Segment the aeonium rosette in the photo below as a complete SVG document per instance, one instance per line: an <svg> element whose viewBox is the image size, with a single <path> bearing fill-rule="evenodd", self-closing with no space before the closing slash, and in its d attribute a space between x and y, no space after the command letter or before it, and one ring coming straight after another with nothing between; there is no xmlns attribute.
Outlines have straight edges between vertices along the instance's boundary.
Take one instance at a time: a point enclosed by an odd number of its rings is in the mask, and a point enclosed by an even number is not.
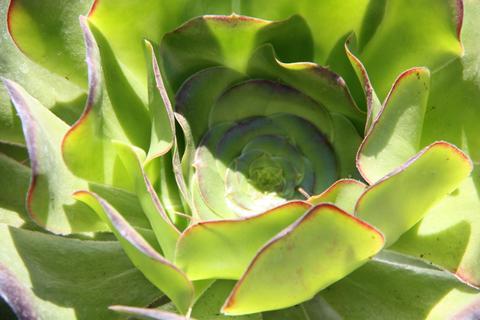
<svg viewBox="0 0 480 320"><path fill-rule="evenodd" d="M360 111L341 77L324 67L308 62L313 60L313 44L309 28L302 18L295 16L287 20L275 22L235 15L198 17L166 34L158 45L144 40L147 71L143 80L138 61L125 67L95 23L82 17L89 73L89 93L84 114L71 128L38 108L37 103L15 84L7 81L7 87L22 119L31 157L41 143L53 141L38 149L43 158L33 168L38 174L29 192L30 210L37 213L36 222L54 232L112 231L135 266L174 303L179 312L188 314L196 301L214 280L237 280L221 311L229 315L249 314L288 307L308 300L321 290L352 272L418 222L432 205L456 188L471 171L469 159L455 147L445 142L433 143L399 166L388 168L389 174L373 178L371 187L351 178L360 178L355 162L370 171L375 165L366 153L357 154L366 122L376 125L380 120ZM407 101L413 105L424 98L429 88L429 72L422 67L404 72L396 81L383 107L383 112ZM74 191L77 200L86 204L98 214L100 221L85 206L77 212L78 203L64 205ZM360 150L382 151L382 143L364 140ZM353 65L361 75L361 64L346 48ZM422 194L402 201L399 195L407 192ZM55 123L46 134L43 121ZM62 168L52 176L49 165ZM41 197L54 194L50 202Z"/></svg>

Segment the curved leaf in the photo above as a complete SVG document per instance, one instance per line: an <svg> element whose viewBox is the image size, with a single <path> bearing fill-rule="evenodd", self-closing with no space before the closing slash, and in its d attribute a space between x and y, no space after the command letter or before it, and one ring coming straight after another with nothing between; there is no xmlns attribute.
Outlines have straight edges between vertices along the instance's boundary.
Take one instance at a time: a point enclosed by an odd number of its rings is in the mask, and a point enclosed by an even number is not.
<svg viewBox="0 0 480 320"><path fill-rule="evenodd" d="M422 127L428 99L430 74L427 68L413 68L402 73L395 82L383 106L374 119L357 154L357 166L364 179L370 183L373 183L406 161L420 149Z"/></svg>
<svg viewBox="0 0 480 320"><path fill-rule="evenodd" d="M367 187L365 184L359 181L351 179L340 179L333 184L323 192L318 195L312 196L306 201L314 205L322 203L331 203L343 210L351 214L353 214L357 200Z"/></svg>
<svg viewBox="0 0 480 320"><path fill-rule="evenodd" d="M283 21L275 22L231 14L231 16L204 16L190 20L179 28L166 34L161 43L160 50L168 81L174 90L178 89L183 82L191 75L203 69L216 66L224 66L245 73L248 61L253 51L259 46L266 43L270 43L279 50L277 54L283 59L288 62L311 59L311 36L308 27L303 19L297 15ZM293 32L285 32L291 28Z"/></svg>
<svg viewBox="0 0 480 320"><path fill-rule="evenodd" d="M321 292L313 299L298 306L284 310L280 310L263 314L263 320L287 319L292 320L321 319L335 320L344 319L370 319L375 320L392 319L430 320L439 319L474 319L478 311L476 304L479 298L479 291L467 286L447 272L438 269L417 259L389 251L383 250L367 264Z"/></svg>
<svg viewBox="0 0 480 320"><path fill-rule="evenodd" d="M117 319L116 315L107 309L110 304L122 304L146 305L162 294L130 263L117 242L107 241L96 241L72 239L0 225L0 265L8 265L9 271L1 270L0 277L9 282L0 281L0 293L16 311L16 304L21 303L22 309L17 312L19 319L85 320L92 319ZM27 318L28 304L34 311L37 318ZM16 278L15 290L11 290L12 276Z"/></svg>
<svg viewBox="0 0 480 320"><path fill-rule="evenodd" d="M343 79L338 75L328 69L310 62L306 62L284 63L277 59L273 45L267 44L257 49L253 54L249 61L247 71L248 75L254 78L268 79L277 81L279 80L311 97L322 105L331 112L339 113L344 115L359 127L363 125L363 120L364 116L355 103Z"/></svg>
<svg viewBox="0 0 480 320"><path fill-rule="evenodd" d="M356 204L355 215L378 228L385 236L387 246L392 244L404 233L420 221L431 207L459 186L469 175L472 170L472 164L469 158L457 148L445 142L436 142L426 148L410 159L401 167L390 173L365 191Z"/></svg>
<svg viewBox="0 0 480 320"><path fill-rule="evenodd" d="M23 53L39 64L82 87L86 86L86 71L83 56L79 53L84 52L84 45L82 41L82 33L77 21L79 15L87 13L91 1L83 0L70 3L60 0L51 0L42 2L19 0L11 0L8 9L8 22L9 31L15 43Z"/></svg>
<svg viewBox="0 0 480 320"><path fill-rule="evenodd" d="M230 279L238 279L245 270L259 249L271 238L305 213L310 206L304 202L297 201L284 204L259 215L237 220L222 220L202 222L193 225L184 231L177 244L176 257L175 262L192 280L213 278Z"/></svg>
<svg viewBox="0 0 480 320"><path fill-rule="evenodd" d="M116 139L129 142L120 124L113 107L108 98L104 88L100 52L92 33L88 27L86 19L81 16L80 21L84 34L87 51L87 62L89 74L89 94L83 115L66 133L62 143L63 156L69 169L76 175L90 181L111 185L129 190L133 189L123 175L124 168L118 158L110 139ZM131 115L125 114L131 120ZM150 130L147 128L148 135Z"/></svg>
<svg viewBox="0 0 480 320"><path fill-rule="evenodd" d="M27 143L32 170L32 178L27 199L27 210L33 221L50 231L57 233L63 233L105 230L105 225L86 207L72 198L72 193L79 189L88 187L85 182L74 177L66 167L61 156L60 147L61 140L69 126L59 119L26 92L17 84L8 80L4 80L5 85L17 110L22 121L23 128Z"/></svg>
<svg viewBox="0 0 480 320"><path fill-rule="evenodd" d="M75 193L75 197L90 206L102 219L108 225L133 263L145 276L150 281L167 295L175 304L181 313L186 313L191 306L193 300L194 290L193 286L184 273L153 249L144 239L141 235L137 233L119 213L103 199L93 193L83 191Z"/></svg>
<svg viewBox="0 0 480 320"><path fill-rule="evenodd" d="M385 98L391 84L397 75L404 70L417 66L426 66L433 71L463 54L460 42L460 31L463 15L461 1L453 0L441 1L429 0L427 1L403 1L387 2L382 20L371 39L361 51L360 56L369 74L370 79L380 99Z"/></svg>
<svg viewBox="0 0 480 320"><path fill-rule="evenodd" d="M119 143L114 143L117 152L123 163L126 168L127 174L131 180L131 184L134 186L137 196L157 238L158 241L167 259L173 260L175 247L177 241L179 237L180 233L170 220L161 204L155 191L143 168L139 158L131 148L127 145Z"/></svg>
<svg viewBox="0 0 480 320"><path fill-rule="evenodd" d="M276 236L261 249L233 290L221 311L229 315L245 314L288 307L309 299L322 289L339 280L363 264L383 247L383 237L378 231L331 204L320 204L309 211L300 219Z"/></svg>

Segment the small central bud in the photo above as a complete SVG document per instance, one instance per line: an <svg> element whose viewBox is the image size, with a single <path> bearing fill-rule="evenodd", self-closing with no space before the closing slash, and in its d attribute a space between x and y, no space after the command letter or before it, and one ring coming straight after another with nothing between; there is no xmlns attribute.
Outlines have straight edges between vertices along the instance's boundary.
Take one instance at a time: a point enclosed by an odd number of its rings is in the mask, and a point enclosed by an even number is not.
<svg viewBox="0 0 480 320"><path fill-rule="evenodd" d="M281 192L285 185L285 181L284 174L283 170L280 164L276 163L269 155L263 155L256 160L252 162L249 168L249 180L255 187L258 190L265 193L269 193L273 192L277 193Z"/></svg>

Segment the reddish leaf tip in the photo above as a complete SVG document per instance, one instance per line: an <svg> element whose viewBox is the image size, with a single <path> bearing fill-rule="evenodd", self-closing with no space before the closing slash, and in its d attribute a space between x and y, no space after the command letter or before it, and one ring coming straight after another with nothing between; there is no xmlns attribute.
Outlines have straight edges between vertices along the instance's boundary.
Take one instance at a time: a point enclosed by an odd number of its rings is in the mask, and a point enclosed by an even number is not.
<svg viewBox="0 0 480 320"><path fill-rule="evenodd" d="M89 17L93 16L98 7L98 5L100 1L101 0L94 0L88 12L87 16Z"/></svg>

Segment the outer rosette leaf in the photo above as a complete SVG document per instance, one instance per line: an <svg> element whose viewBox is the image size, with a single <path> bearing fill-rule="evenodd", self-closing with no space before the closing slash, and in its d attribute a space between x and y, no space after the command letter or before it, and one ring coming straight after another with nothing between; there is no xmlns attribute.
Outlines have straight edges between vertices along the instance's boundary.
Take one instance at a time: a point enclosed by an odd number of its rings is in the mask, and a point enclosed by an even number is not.
<svg viewBox="0 0 480 320"><path fill-rule="evenodd" d="M37 224L55 233L66 233L105 230L105 226L87 207L71 198L71 194L80 188L86 188L86 183L74 177L64 164L60 151L60 144L62 138L69 126L59 119L32 97L25 92L19 85L6 79L5 84L12 100L21 118L30 158L32 170L32 178L28 192L27 203L27 209L30 216Z"/></svg>
<svg viewBox="0 0 480 320"><path fill-rule="evenodd" d="M183 272L167 260L146 242L142 236L135 231L122 216L122 215L104 200L93 193L83 192L77 192L75 197L89 205L102 219L108 225L119 241L126 253L135 265L151 282L165 293L175 304L181 313L186 313L192 305L194 296L194 289L193 285Z"/></svg>
<svg viewBox="0 0 480 320"><path fill-rule="evenodd" d="M193 19L183 25L175 31L166 34L162 41L161 52L163 63L168 80L174 90L178 89L181 84L191 75L203 69L210 67L222 65L241 72L246 70L247 64L253 50L265 43L270 43L281 50L281 57L287 61L311 60L312 52L311 45L312 41L310 32L304 20L298 16L294 16L284 21L274 22L242 16L232 15L230 16L205 16ZM289 30L296 36L292 38L284 33Z"/></svg>
<svg viewBox="0 0 480 320"><path fill-rule="evenodd" d="M479 93L478 76L474 70L478 70L478 18L479 6L473 1L465 1L465 18L461 11L463 2L457 1L458 16L457 23L458 36L461 35L465 52L464 56L439 67L431 73L432 80L428 97L420 109L425 110L424 115L410 120L399 113L379 114L379 127L382 121L402 123L420 134L413 140L411 135L404 135L411 140L405 140L399 130L389 130L390 134L385 134L385 129L371 130L372 138L367 135L366 144L371 140L370 152L379 146L379 136L390 137L388 147L392 150L387 161L392 166L403 157L411 156L421 148L437 140L444 140L454 143L469 155L476 164L478 160L478 127L474 119L478 118L477 109ZM428 215L393 247L395 250L421 257L444 267L471 284L478 285L480 277L476 271L479 251L476 237L478 226L476 216L479 209L476 175L476 169L473 174L454 192L443 201L430 210ZM360 159L376 157L374 161L380 164L386 156L379 153L359 153ZM385 167L378 166L376 177L389 170ZM364 172L366 179L376 179L372 172ZM391 96L395 95L398 90L392 89ZM405 152L405 142L411 153ZM404 84L399 80L399 88ZM383 108L388 111L388 104ZM463 18L464 28L461 29ZM393 153L397 156L390 157Z"/></svg>
<svg viewBox="0 0 480 320"><path fill-rule="evenodd" d="M0 294L16 313L20 319L51 319L55 320L100 318L105 319L117 319L116 314L106 309L113 304L129 304L146 306L162 294L142 276L125 255L117 242L105 241L78 240L0 225L0 238L2 245L0 249Z"/></svg>
<svg viewBox="0 0 480 320"><path fill-rule="evenodd" d="M110 49L98 31L97 36L101 39L102 49L99 48L85 18L80 18L87 49L87 62L89 70L89 94L83 115L64 137L62 148L64 159L69 168L74 174L87 180L111 185L131 190L132 188L128 183L123 175L124 168L116 153L111 140L115 139L141 147L147 147L150 133L150 127L145 107L126 81ZM112 80L104 85L104 79Z"/></svg>
<svg viewBox="0 0 480 320"><path fill-rule="evenodd" d="M62 76L52 73L28 59L16 46L9 33L8 26L11 32L16 26L12 24L8 25L8 13L9 1L2 1L0 5L0 12L2 23L0 27L2 38L0 45L1 56L0 61L0 73L3 77L14 80L19 83L45 106L65 121L70 123L76 120L81 112L85 97L84 90ZM10 103L10 99L3 86L0 90L0 140L4 142L19 144L25 143L22 133L21 124L15 113L15 109ZM78 4L71 5L65 10L69 12L66 19L74 28L78 28L77 19L79 14L81 14L86 2L78 2ZM43 15L37 19L53 19L61 15ZM21 5L36 6L41 3L28 3L20 0ZM63 5L58 5L50 11L62 10ZM35 26L29 25L30 30L39 30ZM29 24L23 21L20 27ZM83 51L81 51L79 57L83 57ZM46 5L43 1L41 5ZM79 39L81 44L81 35Z"/></svg>
<svg viewBox="0 0 480 320"><path fill-rule="evenodd" d="M445 142L437 142L424 149L403 165L380 180L365 191L357 202L355 209L355 215L377 227L386 235L386 245L390 245L394 242L405 232L411 228L422 219L429 209L454 190L468 177L472 170L472 164L469 158L457 148Z"/></svg>
<svg viewBox="0 0 480 320"><path fill-rule="evenodd" d="M383 248L383 236L375 229L343 211L333 205L327 204L321 204L309 210L306 214L267 243L258 253L242 277L237 283L222 310L226 314L232 315L258 312L288 307L309 299L314 296L317 292L343 277L360 266Z"/></svg>
<svg viewBox="0 0 480 320"><path fill-rule="evenodd" d="M82 87L86 86L86 70L83 61L83 55L78 54L84 52L84 46L82 42L81 30L76 22L79 15L87 13L91 1L84 0L68 4L62 1L54 1L36 2L20 0L11 0L8 9L8 21L9 31L19 49L33 60L43 66Z"/></svg>
<svg viewBox="0 0 480 320"><path fill-rule="evenodd" d="M479 295L477 290L462 283L450 273L438 269L416 258L403 255L388 250L384 250L369 262L340 281L334 284L311 300L295 307L262 314L264 320L288 319L340 319L344 318L381 320L393 317L401 319L423 320L444 319L468 319L476 316Z"/></svg>
<svg viewBox="0 0 480 320"><path fill-rule="evenodd" d="M183 232L177 246L175 263L186 272L190 279L196 280L208 278L239 279L256 253L267 241L304 214L307 209L311 206L306 203L299 201L293 201L277 207L259 215L243 219L233 220L221 220L201 222L193 225Z"/></svg>

